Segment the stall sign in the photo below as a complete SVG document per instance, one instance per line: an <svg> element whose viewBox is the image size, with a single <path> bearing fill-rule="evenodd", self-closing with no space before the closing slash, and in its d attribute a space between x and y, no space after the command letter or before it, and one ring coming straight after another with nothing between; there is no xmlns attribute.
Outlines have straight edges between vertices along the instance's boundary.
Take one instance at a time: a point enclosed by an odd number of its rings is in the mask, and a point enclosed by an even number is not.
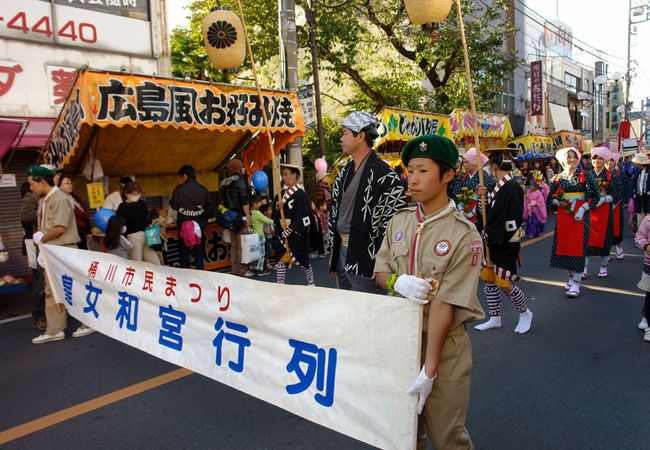
<svg viewBox="0 0 650 450"><path fill-rule="evenodd" d="M15 187L17 186L16 182L16 178L15 174L4 174L0 175L0 187Z"/></svg>
<svg viewBox="0 0 650 450"><path fill-rule="evenodd" d="M488 138L496 138L506 142L514 137L509 120L507 116L477 112L479 132L479 137ZM465 137L473 137L474 133L472 115L471 111L456 109L449 118L454 140L460 141Z"/></svg>
<svg viewBox="0 0 650 450"><path fill-rule="evenodd" d="M154 356L219 382L321 425L377 447L394 449L415 448L417 423L416 397L406 393L420 369L419 348L422 318L421 307L402 298L316 287L279 285L216 272L180 269L123 259L115 255L51 245L41 245L48 279L56 302L63 305L72 316L101 333Z"/></svg>
<svg viewBox="0 0 650 450"><path fill-rule="evenodd" d="M199 130L203 129L215 131L261 131L264 127L262 109L264 107L272 132L304 133L304 123L297 96L292 93L277 91L263 91L261 102L255 89L204 83L183 81L142 76L92 72L88 71L78 77L64 111L56 127L56 132L49 144L45 161L58 167L64 164L75 148L79 135L79 128L83 124L105 127L112 125L121 128L125 126L143 126L149 128L156 126Z"/></svg>
<svg viewBox="0 0 650 450"><path fill-rule="evenodd" d="M314 106L314 98L313 89L311 85L307 86L300 87L298 92L300 108L301 108L306 130L314 129L316 125L316 114Z"/></svg>
<svg viewBox="0 0 650 450"><path fill-rule="evenodd" d="M610 134L615 135L619 133L620 124L621 120L620 113L617 112L617 107L621 105L621 99L622 83L618 81L610 84Z"/></svg>
<svg viewBox="0 0 650 450"><path fill-rule="evenodd" d="M87 189L89 201L90 208L99 208L103 206L104 200L103 183L87 183Z"/></svg>
<svg viewBox="0 0 650 450"><path fill-rule="evenodd" d="M548 136L529 135L510 141L511 142L507 145L516 146L517 152L515 158L516 161L538 158L549 158L555 155L557 148L553 138Z"/></svg>
<svg viewBox="0 0 650 450"><path fill-rule="evenodd" d="M433 134L446 137L452 139L451 129L449 123L449 116L419 112L390 108L385 108L380 112L379 119L379 137L376 143L376 147L388 141L409 141L416 137L428 134Z"/></svg>
<svg viewBox="0 0 650 450"><path fill-rule="evenodd" d="M583 147L584 136L580 133L571 132L567 131L561 131L553 134L554 143L557 149L569 147L574 147L582 153L585 149Z"/></svg>

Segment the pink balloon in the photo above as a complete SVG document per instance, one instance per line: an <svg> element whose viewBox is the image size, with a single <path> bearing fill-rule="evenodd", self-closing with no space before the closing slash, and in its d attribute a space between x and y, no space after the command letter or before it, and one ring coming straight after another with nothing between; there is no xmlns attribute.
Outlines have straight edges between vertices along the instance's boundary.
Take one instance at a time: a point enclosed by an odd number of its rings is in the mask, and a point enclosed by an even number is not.
<svg viewBox="0 0 650 450"><path fill-rule="evenodd" d="M317 171L327 172L327 163L324 158L318 158L317 160L316 158L314 165Z"/></svg>

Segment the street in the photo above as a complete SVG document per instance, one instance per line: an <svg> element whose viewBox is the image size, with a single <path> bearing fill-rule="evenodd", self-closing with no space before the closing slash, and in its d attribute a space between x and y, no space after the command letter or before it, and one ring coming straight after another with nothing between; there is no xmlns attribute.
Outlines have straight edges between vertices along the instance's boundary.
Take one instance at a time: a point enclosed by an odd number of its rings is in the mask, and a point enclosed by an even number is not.
<svg viewBox="0 0 650 450"><path fill-rule="evenodd" d="M644 293L635 288L643 269L641 251L633 247L632 234L626 230L625 260L611 259L608 278L598 279L598 258L594 258L579 298L573 299L564 296L565 272L548 268L552 236L526 242L521 252L523 263L519 273L528 280L520 283L534 316L531 331L523 336L515 333L517 314L510 300L504 299L502 306L503 328L480 332L469 326L474 361L467 427L477 449L636 449L648 447L650 382L647 375L650 347L638 329ZM4 406L0 412L0 445L7 449L27 448L363 448L367 446L197 374L192 374L95 332L87 337L37 345L29 341L38 334L31 326L31 318L0 322L0 340L3 344L0 390ZM327 258L312 260L318 286L335 287L335 281L327 272ZM306 284L302 270L295 268L288 273L288 284ZM481 283L478 296L487 313L487 306ZM69 319L68 331L74 330L78 322ZM553 216L545 228L552 231ZM274 273L263 280L274 282ZM154 378L171 373L167 378Z"/></svg>

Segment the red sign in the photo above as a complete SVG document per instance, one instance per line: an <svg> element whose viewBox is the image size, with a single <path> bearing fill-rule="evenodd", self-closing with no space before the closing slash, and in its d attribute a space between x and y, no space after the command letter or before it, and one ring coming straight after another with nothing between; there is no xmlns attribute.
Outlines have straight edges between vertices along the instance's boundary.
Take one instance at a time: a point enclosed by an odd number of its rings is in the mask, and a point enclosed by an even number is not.
<svg viewBox="0 0 650 450"><path fill-rule="evenodd" d="M543 110L542 75L542 61L536 61L531 63L531 116L543 115Z"/></svg>

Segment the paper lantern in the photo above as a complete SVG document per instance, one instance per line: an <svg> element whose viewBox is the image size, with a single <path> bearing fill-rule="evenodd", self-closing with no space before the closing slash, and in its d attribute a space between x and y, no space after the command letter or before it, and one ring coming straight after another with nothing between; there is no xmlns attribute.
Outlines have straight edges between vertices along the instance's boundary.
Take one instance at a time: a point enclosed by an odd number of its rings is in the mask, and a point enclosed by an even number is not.
<svg viewBox="0 0 650 450"><path fill-rule="evenodd" d="M243 63L246 53L246 46L244 30L239 16L233 12L221 7L216 7L211 9L210 13L206 15L202 23L202 32L207 53L213 66L219 70L234 71Z"/></svg>
<svg viewBox="0 0 650 450"><path fill-rule="evenodd" d="M451 9L452 3L453 0L404 0L405 5L410 19L415 23L419 25L425 25L433 23L442 22L448 15Z"/></svg>

